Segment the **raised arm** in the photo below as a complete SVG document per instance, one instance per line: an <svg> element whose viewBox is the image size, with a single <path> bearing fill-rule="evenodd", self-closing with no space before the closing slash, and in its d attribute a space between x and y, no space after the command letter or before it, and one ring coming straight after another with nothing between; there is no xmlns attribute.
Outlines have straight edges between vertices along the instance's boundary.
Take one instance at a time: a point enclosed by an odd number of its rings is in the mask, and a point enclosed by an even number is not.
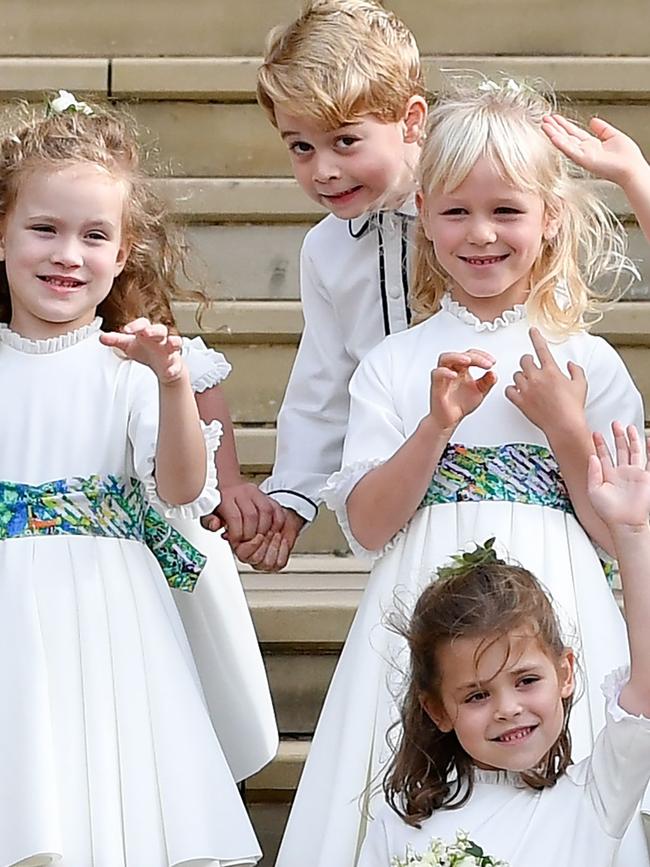
<svg viewBox="0 0 650 867"><path fill-rule="evenodd" d="M646 237L650 242L650 167L641 150L634 140L602 119L595 117L589 122L590 132L557 114L546 117L541 127L554 145L570 159L597 177L617 183L624 191Z"/></svg>
<svg viewBox="0 0 650 867"><path fill-rule="evenodd" d="M622 581L630 652L630 676L620 695L619 704L630 714L650 718L650 527L648 521L650 510L650 471L646 465L646 449L635 427L631 426L626 430L617 421L612 425L617 459L615 465L602 435L594 434L595 455L590 458L588 482L589 495L594 509L608 528L614 544Z"/></svg>
<svg viewBox="0 0 650 867"><path fill-rule="evenodd" d="M412 517L420 504L446 446L461 420L479 406L497 380L492 370L495 361L488 353L471 348L465 352L447 353L440 356L437 367L431 372L430 409L416 429L387 460L365 474L351 491L346 503L349 526L354 537L365 549L380 550ZM469 372L470 367L477 367L487 371L475 380ZM372 418L366 418L365 427L372 426ZM350 429L353 436L354 417L351 417ZM362 405L358 413L365 414Z"/></svg>
<svg viewBox="0 0 650 867"><path fill-rule="evenodd" d="M180 354L181 338L173 334L162 324L153 324L143 318L129 323L121 333L101 334L101 341L107 345L118 348L130 358L152 368L158 379L160 397L158 435L155 460L155 475L158 492L161 498L172 506L193 502L202 491L206 478L206 449L188 373Z"/></svg>

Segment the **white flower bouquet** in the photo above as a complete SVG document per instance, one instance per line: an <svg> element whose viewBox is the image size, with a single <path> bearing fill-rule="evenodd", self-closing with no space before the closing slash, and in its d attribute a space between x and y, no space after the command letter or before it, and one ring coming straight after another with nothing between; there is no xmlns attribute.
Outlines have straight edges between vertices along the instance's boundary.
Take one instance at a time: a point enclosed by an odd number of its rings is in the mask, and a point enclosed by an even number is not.
<svg viewBox="0 0 650 867"><path fill-rule="evenodd" d="M409 845L407 849L405 859L394 858L391 863L391 867L509 867L506 862L485 854L481 847L469 839L468 835L463 831L457 831L455 843L447 844L437 838L431 841L429 848L425 853L417 854Z"/></svg>

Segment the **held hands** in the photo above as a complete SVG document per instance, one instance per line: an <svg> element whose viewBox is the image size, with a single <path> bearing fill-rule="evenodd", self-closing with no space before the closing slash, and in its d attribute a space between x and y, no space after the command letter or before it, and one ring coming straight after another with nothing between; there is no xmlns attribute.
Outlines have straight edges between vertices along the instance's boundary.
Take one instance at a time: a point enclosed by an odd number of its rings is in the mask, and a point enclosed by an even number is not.
<svg viewBox="0 0 650 867"><path fill-rule="evenodd" d="M640 170L647 169L647 163L639 147L631 138L602 119L594 117L589 123L591 133L558 114L545 116L541 128L556 148L578 165L600 178L614 182L624 187L628 180Z"/></svg>
<svg viewBox="0 0 650 867"><path fill-rule="evenodd" d="M238 559L251 565L255 570L267 572L277 572L285 567L300 531L305 524L305 520L293 510L281 507L284 514L284 523L282 528L278 533L272 527L264 534L258 532L253 538L234 547L234 551Z"/></svg>
<svg viewBox="0 0 650 867"><path fill-rule="evenodd" d="M285 515L283 508L271 498L265 495L254 483L241 481L238 483L220 488L221 502L213 513L202 518L202 523L205 528L214 532L225 527L224 539L234 547L245 541L249 541L258 534L266 535L269 531L278 532L284 527Z"/></svg>
<svg viewBox="0 0 650 867"><path fill-rule="evenodd" d="M572 362L567 365L568 377L562 372L550 351L547 343L537 328L530 328L530 337L539 363L529 354L523 356L520 361L521 369L514 374L514 384L505 388L505 395L529 420L543 431L550 440L549 433L556 425L566 430L573 430L578 425L584 423L584 409L587 393L587 382L584 372L580 366Z"/></svg>
<svg viewBox="0 0 650 867"><path fill-rule="evenodd" d="M438 365L431 373L430 404L430 415L444 431L453 431L463 418L478 408L498 379L492 369L496 360L488 353L474 348L462 353L443 353L438 360ZM470 367L477 367L487 371L475 380L470 373Z"/></svg>
<svg viewBox="0 0 650 867"><path fill-rule="evenodd" d="M122 332L109 332L100 334L100 341L104 344L121 350L127 357L151 368L162 385L168 385L177 381L182 377L185 367L181 357L182 338L169 332L168 328L162 323L151 324L147 318L139 318L124 326Z"/></svg>
<svg viewBox="0 0 650 867"><path fill-rule="evenodd" d="M646 465L646 450L635 426L629 426L626 431L618 421L611 425L615 440L616 460L615 465L602 434L594 432L593 437L596 454L590 457L588 477L588 492L593 508L613 535L617 532L635 532L647 528L650 511L650 471Z"/></svg>

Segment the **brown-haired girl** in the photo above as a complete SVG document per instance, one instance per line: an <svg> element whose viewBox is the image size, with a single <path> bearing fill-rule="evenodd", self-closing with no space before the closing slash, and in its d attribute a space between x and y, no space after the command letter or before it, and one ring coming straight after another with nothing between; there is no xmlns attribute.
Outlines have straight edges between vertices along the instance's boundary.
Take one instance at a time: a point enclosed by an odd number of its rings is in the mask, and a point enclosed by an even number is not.
<svg viewBox="0 0 650 867"><path fill-rule="evenodd" d="M60 862L68 867L105 864L114 867L256 864L260 851L208 714L192 656L167 584L190 589L204 562L200 553L177 537L169 547L167 525L151 526L148 503L167 517L199 517L218 503L213 456L221 431L217 422L202 432L188 374L180 354L181 338L171 332L166 297L178 256L159 206L139 170L135 141L122 117L75 102L63 113L28 122L0 143L0 313L0 389L4 407L0 422L0 634L2 643L0 733L0 864L37 866ZM153 314L159 321L153 325L142 314ZM145 540L159 551L156 560Z"/></svg>
<svg viewBox="0 0 650 867"><path fill-rule="evenodd" d="M564 642L551 602L529 571L499 561L490 547L482 548L459 566L440 570L438 580L422 592L404 636L410 649L410 675L401 713L401 732L398 747L383 783L387 801L367 834L358 867L391 867L410 850L423 855L433 837L451 842L460 828L486 853L512 867L608 867L616 863L641 867L650 863L640 824L639 802L650 775L650 640L647 627L650 616L650 474L636 428L613 424L618 464L614 466L602 436L594 436L598 456L590 457L589 494L594 509L610 531L620 563L628 621L631 668L616 670L602 685L607 704L606 721L589 757L572 766L568 722L575 686L573 650ZM625 846L625 860L616 861L623 836L633 821Z"/></svg>

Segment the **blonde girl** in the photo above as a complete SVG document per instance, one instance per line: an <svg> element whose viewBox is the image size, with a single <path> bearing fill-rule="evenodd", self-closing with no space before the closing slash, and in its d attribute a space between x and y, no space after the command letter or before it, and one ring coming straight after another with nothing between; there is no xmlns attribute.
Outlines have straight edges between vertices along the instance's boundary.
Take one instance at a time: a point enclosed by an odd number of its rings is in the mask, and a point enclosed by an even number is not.
<svg viewBox="0 0 650 867"><path fill-rule="evenodd" d="M26 122L0 143L0 388L4 407L0 423L0 574L2 655L1 774L0 863L11 865L85 867L92 863L120 867L255 864L260 851L208 714L194 664L167 582L190 590L206 560L197 550L177 538L168 546L168 528L159 521L152 528L148 503L170 519L203 515L218 503L213 456L221 433L218 423L201 430L189 378L166 312L179 255L160 207L140 169L134 134L123 117L77 102L66 111ZM144 312L160 320L152 325Z"/></svg>
<svg viewBox="0 0 650 867"><path fill-rule="evenodd" d="M342 469L330 478L323 496L336 513L355 553L375 560L369 581L329 691L294 806L295 824L306 828L304 842L320 840L326 853L316 864L354 865L367 824L369 785L387 761L386 734L396 717L393 696L405 646L380 625L397 589L412 600L450 554L475 540L496 536L496 546L526 564L548 587L567 625L576 628L586 667L585 695L573 712L575 758L586 757L603 722L600 683L613 664L626 659L625 630L593 543L612 551L610 534L586 497L586 467L592 450L591 430L608 430L613 417L643 427L642 401L618 355L605 341L588 333L586 322L596 301L591 282L603 274L614 285L626 265L621 228L603 205L591 197L540 128L553 103L532 88L508 81L492 82L477 78L453 83L432 108L419 171L419 222L413 307L421 320L414 327L386 339L363 359L350 385L351 409Z"/></svg>

